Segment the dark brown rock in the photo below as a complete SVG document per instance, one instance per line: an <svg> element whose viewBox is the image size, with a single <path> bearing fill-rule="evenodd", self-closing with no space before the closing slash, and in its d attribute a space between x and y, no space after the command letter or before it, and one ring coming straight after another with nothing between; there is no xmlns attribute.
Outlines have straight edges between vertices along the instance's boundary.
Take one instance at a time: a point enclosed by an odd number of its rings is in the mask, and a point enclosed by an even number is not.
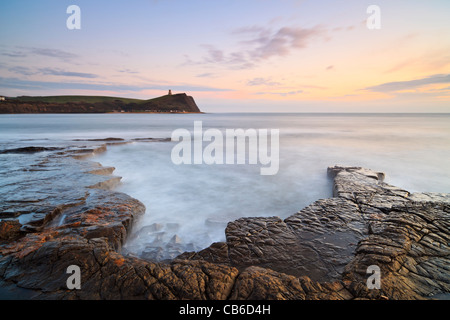
<svg viewBox="0 0 450 320"><path fill-rule="evenodd" d="M18 220L3 220L5 221L0 221L0 241L8 241L15 240L22 236L23 233L20 230L22 226L19 222Z"/></svg>
<svg viewBox="0 0 450 320"><path fill-rule="evenodd" d="M220 251L214 248L204 249L202 253L192 254L186 258L213 261L219 257L221 262L236 267L244 272L251 266L264 267L297 277L304 276L322 283L326 281L341 281L349 292L344 297L386 299L423 299L450 292L449 254L450 224L450 196L446 194L411 194L407 191L384 183L384 174L357 167L336 167L328 168L329 175L334 179L334 198L319 200L283 221L278 218L242 218L228 224L226 231L227 243L222 245L228 251L228 260L224 250ZM368 267L374 265L381 269L381 290L367 289Z"/></svg>
<svg viewBox="0 0 450 320"><path fill-rule="evenodd" d="M79 236L65 236L47 239L40 245L26 251L17 251L0 260L0 276L7 281L15 282L20 287L41 293L34 298L41 299L186 299L226 299L230 294L238 271L233 268L196 261L180 261L175 264L163 264L151 263L130 257L126 258L110 248L108 241L102 238L87 240ZM69 265L78 265L81 270L81 290L68 290L66 284L68 276L66 271Z"/></svg>
<svg viewBox="0 0 450 320"><path fill-rule="evenodd" d="M39 147L31 146L29 147L16 148L10 149L2 150L1 149L0 154L19 153L32 153L48 151L63 150L63 148L53 147Z"/></svg>
<svg viewBox="0 0 450 320"><path fill-rule="evenodd" d="M347 300L353 298L346 288L339 282L321 284L313 281L307 277L295 277L287 274L279 273L269 269L257 267L249 267L239 275L236 281L231 299L236 300L319 300L323 299L328 300Z"/></svg>
<svg viewBox="0 0 450 320"><path fill-rule="evenodd" d="M77 176L79 184L72 188L72 197L63 192L56 201L46 204L51 209L21 228L17 222L2 221L1 235L5 240L0 247L0 297L5 287L14 297L25 291L27 298L40 299L320 299L423 299L450 293L449 258L450 196L443 194L413 194L382 182L383 174L356 167L333 167L328 170L334 178L335 198L319 200L284 220L276 217L262 218L242 218L229 223L226 229L226 242L215 243L200 252L183 253L169 263L157 263L121 254L121 248L133 225L133 221L145 211L140 202L124 194L93 188L92 167ZM68 278L67 269L70 265L79 266L81 271L81 290L68 290L66 282ZM381 289L369 289L366 283L368 266L378 266L381 272ZM15 206L9 205L12 213L31 205L18 199ZM32 203L44 204L48 198L44 197ZM108 177L97 176L100 181L106 181Z"/></svg>

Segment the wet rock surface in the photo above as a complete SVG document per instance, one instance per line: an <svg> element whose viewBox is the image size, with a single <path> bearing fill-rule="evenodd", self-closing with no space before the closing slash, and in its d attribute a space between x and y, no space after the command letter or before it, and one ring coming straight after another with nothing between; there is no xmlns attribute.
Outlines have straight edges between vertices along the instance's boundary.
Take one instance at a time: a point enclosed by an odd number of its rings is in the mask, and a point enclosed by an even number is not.
<svg viewBox="0 0 450 320"><path fill-rule="evenodd" d="M107 150L105 145L88 145L31 154L35 164L21 167L20 155L8 153L2 156L17 157L17 177L2 171L2 188L0 214L0 297L20 299L341 299L419 299L442 296L450 292L449 234L450 220L450 197L446 194L413 194L383 182L384 174L357 167L330 167L327 172L334 181L334 197L317 201L284 220L277 217L243 218L227 223L225 242L218 242L200 251L182 253L177 236L169 239L174 259L167 262L152 261L160 254L167 254L167 250L156 243L147 245L147 260L127 253L123 246L133 227L133 222L146 211L143 204L125 194L110 190L118 178L110 175L114 170L85 160L86 155ZM368 267L376 265L381 271L381 289L367 289ZM81 290L69 289L67 267L77 265L81 272ZM164 230L162 225L154 224L132 234L153 235Z"/></svg>
<svg viewBox="0 0 450 320"><path fill-rule="evenodd" d="M283 221L279 217L267 218L243 218L229 223L226 229L226 242L215 244L199 252L185 253L180 258L196 259L221 263L237 268L243 272L256 266L298 277L306 276L312 281L338 283L346 288L345 297L360 298L419 299L442 295L450 292L450 262L449 258L450 220L450 194L413 194L383 182L384 174L357 167L334 167L328 168L328 173L334 180L334 198L319 200ZM380 290L368 289L367 284L369 266L378 266L381 272L381 286ZM321 297L337 298L323 290Z"/></svg>

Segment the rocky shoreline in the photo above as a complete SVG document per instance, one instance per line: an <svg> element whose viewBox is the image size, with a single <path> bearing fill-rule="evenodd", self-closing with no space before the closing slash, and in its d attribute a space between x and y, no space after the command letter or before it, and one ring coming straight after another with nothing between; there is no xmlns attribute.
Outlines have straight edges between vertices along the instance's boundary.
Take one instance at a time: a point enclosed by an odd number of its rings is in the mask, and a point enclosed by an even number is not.
<svg viewBox="0 0 450 320"><path fill-rule="evenodd" d="M358 167L330 167L327 172L334 181L334 197L318 200L300 211L283 220L277 217L248 217L229 222L225 230L226 240L197 252L186 252L167 263L149 261L126 254L121 249L132 230L133 224L145 211L143 203L112 189L121 179L110 175L115 170L83 159L88 156L106 150L108 144L127 143L123 140L107 139L103 141L91 141L82 146L60 148L1 150L3 154L28 152L36 155L34 166L22 168L30 179L11 189L10 197L2 193L0 220L0 299L208 299L212 300L281 299L303 300L308 299L417 299L442 298L450 293L450 194L412 193L382 182L385 174ZM77 264L81 271L81 289L68 290L67 285L67 267ZM366 282L369 276L367 268L375 265L381 270L381 289L368 289Z"/></svg>

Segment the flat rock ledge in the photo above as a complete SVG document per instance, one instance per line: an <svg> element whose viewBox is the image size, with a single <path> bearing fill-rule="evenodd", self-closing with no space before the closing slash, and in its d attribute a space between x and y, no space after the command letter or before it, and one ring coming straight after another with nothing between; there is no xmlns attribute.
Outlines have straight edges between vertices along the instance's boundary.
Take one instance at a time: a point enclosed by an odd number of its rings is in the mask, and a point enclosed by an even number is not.
<svg viewBox="0 0 450 320"><path fill-rule="evenodd" d="M239 279L247 278L250 296L237 293L241 289L235 288L234 298L264 298L261 288L261 282L265 282L266 293L278 290L279 298L300 299L355 299L359 298L376 299L414 299L441 298L450 292L450 194L428 193L413 194L383 182L384 174L358 167L328 167L328 174L334 181L333 198L319 200L295 214L283 220L277 217L266 218L262 217L242 218L229 223L226 229L226 242L213 244L200 252L185 253L177 258L207 261L232 266L241 271ZM367 273L370 266L378 267L380 271L380 289L368 289L367 283L373 272ZM308 281L311 292L295 288L305 288L304 281ZM249 270L255 277L249 280ZM280 279L287 281L280 285Z"/></svg>
<svg viewBox="0 0 450 320"><path fill-rule="evenodd" d="M145 210L142 203L124 194L102 188L104 180L95 180L96 184L76 189L77 199L69 203L62 203L48 211L26 228L15 219L3 219L0 223L0 297L19 299L180 299L247 300L290 299L294 300L315 299L329 300L372 299L425 299L442 297L450 293L450 266L449 259L450 195L429 193L413 194L383 182L384 174L361 168L336 166L328 168L328 173L334 181L334 197L317 201L286 219L261 217L244 218L228 223L226 230L226 242L215 243L200 252L185 252L169 263L157 263L121 254L121 248L135 221ZM77 265L81 271L81 289L67 289L68 276L67 267ZM369 289L367 285L369 265L380 269L380 289ZM97 166L89 174L110 174L112 170L101 170Z"/></svg>

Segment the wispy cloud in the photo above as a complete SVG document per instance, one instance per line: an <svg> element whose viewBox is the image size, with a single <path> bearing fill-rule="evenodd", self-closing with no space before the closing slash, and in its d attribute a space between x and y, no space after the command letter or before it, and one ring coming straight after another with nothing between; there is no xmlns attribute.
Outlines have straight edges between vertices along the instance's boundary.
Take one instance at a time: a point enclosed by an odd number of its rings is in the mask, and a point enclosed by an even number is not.
<svg viewBox="0 0 450 320"><path fill-rule="evenodd" d="M66 51L58 49L47 48L31 47L21 47L23 46L15 48L17 50L3 51L0 54L1 55L14 58L22 58L29 57L35 55L43 56L48 57L55 58L63 60L71 60L78 57L78 55L71 52Z"/></svg>
<svg viewBox="0 0 450 320"><path fill-rule="evenodd" d="M234 37L238 38L236 46L243 49L227 52L210 44L202 46L206 51L202 59L198 61L193 60L187 57L185 65L196 64L218 64L223 65L231 69L249 69L254 67L260 63L273 57L278 57L287 56L295 50L306 48L311 41L317 38L324 37L326 32L324 28L317 26L312 28L290 27L284 27L273 30L265 27L255 26L250 26L236 29L231 33Z"/></svg>
<svg viewBox="0 0 450 320"><path fill-rule="evenodd" d="M96 78L99 76L91 73L83 73L79 72L65 71L60 69L46 68L42 68L38 70L40 71L39 72L44 75L63 76L70 77L89 78Z"/></svg>
<svg viewBox="0 0 450 320"><path fill-rule="evenodd" d="M274 56L285 56L291 53L292 50L306 48L309 42L313 39L324 34L324 30L318 26L310 29L290 27L283 27L276 31L274 31L264 28L254 28L240 31L240 33L244 35L249 34L250 39L245 42L256 45L257 46L248 52L251 57L255 59L262 60L268 59Z"/></svg>
<svg viewBox="0 0 450 320"><path fill-rule="evenodd" d="M8 67L8 71L19 75L29 76L34 75L44 75L61 76L70 77L89 78L91 79L99 76L91 73L87 73L68 71L56 68L38 68L38 69L20 66L14 66L9 68Z"/></svg>
<svg viewBox="0 0 450 320"><path fill-rule="evenodd" d="M203 78L216 78L217 76L217 74L213 73L204 73L196 75L196 77Z"/></svg>
<svg viewBox="0 0 450 320"><path fill-rule="evenodd" d="M362 23L354 25L342 26L335 27L331 30L334 32L347 31L352 31L358 27L358 26L362 26L366 27L366 20L363 20Z"/></svg>
<svg viewBox="0 0 450 320"><path fill-rule="evenodd" d="M110 83L93 83L71 82L51 82L43 81L25 80L14 78L4 78L0 77L0 88L34 90L91 90L98 91L137 92L145 90L167 90L170 86L170 89L180 92L209 91L214 92L227 91L231 91L230 89L218 88L205 86L185 85L180 84L171 86L154 84L142 85L130 85Z"/></svg>
<svg viewBox="0 0 450 320"><path fill-rule="evenodd" d="M277 86L282 84L280 82L272 81L271 79L258 77L247 81L247 85L250 86Z"/></svg>
<svg viewBox="0 0 450 320"><path fill-rule="evenodd" d="M305 91L301 90L293 90L295 91L279 92L258 92L255 94L260 95L264 95L268 94L273 95L284 96L282 97L289 96L303 93Z"/></svg>
<svg viewBox="0 0 450 320"><path fill-rule="evenodd" d="M432 75L428 77L407 81L389 82L378 85L365 88L367 90L377 92L382 92L386 93L389 92L393 92L405 90L416 89L427 85L434 84L446 83L450 83L450 74L435 74L437 75Z"/></svg>
<svg viewBox="0 0 450 320"><path fill-rule="evenodd" d="M28 76L36 74L36 71L34 71L31 69L27 67L19 66L15 66L8 68L8 71L13 73L23 75Z"/></svg>
<svg viewBox="0 0 450 320"><path fill-rule="evenodd" d="M57 49L42 48L38 48L32 47L27 49L32 53L30 54L34 54L43 56L56 58L63 59L63 60L76 58L79 56L75 54L70 52L69 52Z"/></svg>
<svg viewBox="0 0 450 320"><path fill-rule="evenodd" d="M121 73L134 74L139 74L140 72L128 69L119 69L121 70L116 70Z"/></svg>
<svg viewBox="0 0 450 320"><path fill-rule="evenodd" d="M219 64L231 69L248 69L252 68L256 65L245 52L232 52L227 54L222 50L217 48L212 45L201 45L206 51L206 53L200 61L195 61L188 58L184 64L185 65L194 65L215 64Z"/></svg>
<svg viewBox="0 0 450 320"><path fill-rule="evenodd" d="M27 56L27 53L26 53L22 51L4 51L0 53L3 57L4 56L15 58L22 58Z"/></svg>

